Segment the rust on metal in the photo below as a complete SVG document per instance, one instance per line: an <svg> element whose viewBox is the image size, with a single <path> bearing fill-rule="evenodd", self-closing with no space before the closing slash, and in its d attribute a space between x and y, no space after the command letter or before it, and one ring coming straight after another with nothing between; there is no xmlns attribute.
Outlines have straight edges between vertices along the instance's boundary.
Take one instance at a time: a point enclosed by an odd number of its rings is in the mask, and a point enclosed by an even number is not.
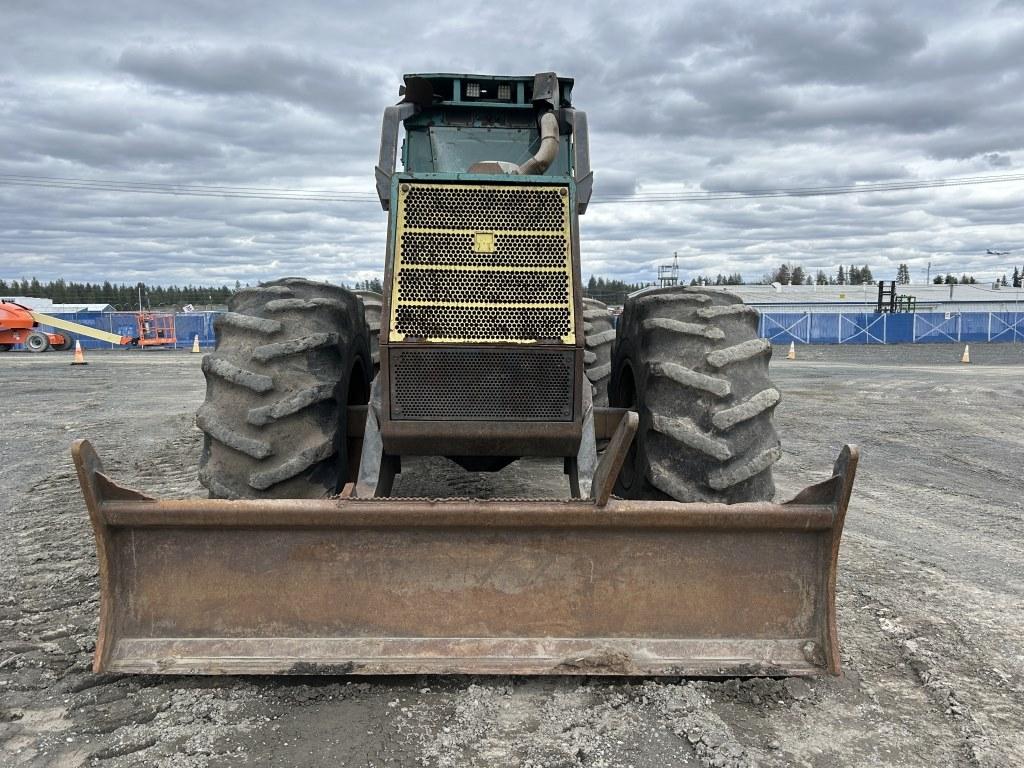
<svg viewBox="0 0 1024 768"><path fill-rule="evenodd" d="M839 672L834 593L837 550L857 461L857 449L846 446L836 464L834 478L799 494L793 502L722 505L609 499L603 507L591 501L357 499L295 500L155 500L110 481L89 442L77 440L72 451L98 545L102 612L93 669L114 672L230 674L388 674L399 673L688 675L807 675Z"/></svg>
<svg viewBox="0 0 1024 768"><path fill-rule="evenodd" d="M591 487L591 499L599 506L605 506L610 498L620 471L639 426L639 415L634 411L624 411L606 449L595 471Z"/></svg>

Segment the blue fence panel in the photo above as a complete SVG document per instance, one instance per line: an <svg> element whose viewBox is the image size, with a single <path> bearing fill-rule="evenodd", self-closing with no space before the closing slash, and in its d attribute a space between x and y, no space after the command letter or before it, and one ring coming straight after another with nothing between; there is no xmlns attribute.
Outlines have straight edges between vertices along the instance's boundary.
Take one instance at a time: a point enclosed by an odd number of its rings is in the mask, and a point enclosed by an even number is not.
<svg viewBox="0 0 1024 768"><path fill-rule="evenodd" d="M213 346L215 342L213 323L219 313L211 312L179 314L176 317L176 336L180 344L184 344L191 348L194 337L198 335L201 346Z"/></svg>
<svg viewBox="0 0 1024 768"><path fill-rule="evenodd" d="M773 312L771 313L762 313L759 330L761 336L770 340L773 344L810 343L810 332L811 322L809 313L793 313Z"/></svg>
<svg viewBox="0 0 1024 768"><path fill-rule="evenodd" d="M905 313L890 314L886 318L886 344L901 343L911 343L913 340L913 315Z"/></svg>
<svg viewBox="0 0 1024 768"><path fill-rule="evenodd" d="M988 341L1019 341L1024 340L1024 312L994 312L989 314L989 330Z"/></svg>
<svg viewBox="0 0 1024 768"><path fill-rule="evenodd" d="M871 312L823 313L762 311L759 323L759 334L778 345L801 344L876 344L974 342L1024 342L1024 312L999 312L947 313L935 312L876 314ZM198 336L202 348L212 348L215 342L214 323L218 313L214 312L178 313L175 318L177 349L191 349L194 337ZM136 334L135 312L81 312L58 316L80 324L129 337ZM94 339L79 337L85 349L112 348L116 345Z"/></svg>
<svg viewBox="0 0 1024 768"><path fill-rule="evenodd" d="M983 342L988 340L989 334L990 313L962 313L960 316L960 340L967 342Z"/></svg>
<svg viewBox="0 0 1024 768"><path fill-rule="evenodd" d="M886 343L886 314L863 313L839 313L838 320L839 343L850 344L866 344L875 343L882 344Z"/></svg>
<svg viewBox="0 0 1024 768"><path fill-rule="evenodd" d="M955 313L915 313L914 318L913 336L912 341L916 343L936 342L941 343L960 342L960 316Z"/></svg>
<svg viewBox="0 0 1024 768"><path fill-rule="evenodd" d="M803 344L872 344L1024 341L1024 312L923 313L908 313L878 314L871 312L831 313L804 313L763 311L760 319L759 334L778 345Z"/></svg>
<svg viewBox="0 0 1024 768"><path fill-rule="evenodd" d="M115 333L120 333L114 327L112 321L112 313L90 312L78 312L80 313L55 315L56 317L100 330ZM73 334L76 340L80 341L83 348L87 349L108 348L113 345L103 341Z"/></svg>
<svg viewBox="0 0 1024 768"><path fill-rule="evenodd" d="M810 319L810 335L811 343L839 343L840 337L840 317L838 314L826 313L813 313L809 315Z"/></svg>

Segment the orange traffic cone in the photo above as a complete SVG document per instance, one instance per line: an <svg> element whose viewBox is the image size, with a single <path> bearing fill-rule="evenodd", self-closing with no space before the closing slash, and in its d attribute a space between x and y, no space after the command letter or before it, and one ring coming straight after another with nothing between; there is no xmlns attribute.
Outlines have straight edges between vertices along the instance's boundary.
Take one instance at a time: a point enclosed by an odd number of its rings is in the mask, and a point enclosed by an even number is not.
<svg viewBox="0 0 1024 768"><path fill-rule="evenodd" d="M969 364L971 362L969 352L969 345L965 345L965 348L961 359L961 363L965 364Z"/></svg>
<svg viewBox="0 0 1024 768"><path fill-rule="evenodd" d="M200 348L199 337L197 333L194 337L191 353L199 353L201 352Z"/></svg>
<svg viewBox="0 0 1024 768"><path fill-rule="evenodd" d="M89 364L85 360L83 351L79 340L76 340L73 360L71 365L85 365Z"/></svg>
<svg viewBox="0 0 1024 768"><path fill-rule="evenodd" d="M791 345L787 355L787 360L795 360L796 358L795 346L795 342L791 342Z"/></svg>

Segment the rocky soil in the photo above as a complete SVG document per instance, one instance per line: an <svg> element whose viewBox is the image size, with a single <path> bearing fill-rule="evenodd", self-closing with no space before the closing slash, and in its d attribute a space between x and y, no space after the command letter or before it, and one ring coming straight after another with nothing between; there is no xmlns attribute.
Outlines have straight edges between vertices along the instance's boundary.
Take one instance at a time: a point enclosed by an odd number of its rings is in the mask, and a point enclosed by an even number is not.
<svg viewBox="0 0 1024 768"><path fill-rule="evenodd" d="M921 345L913 347L801 347L796 361L775 360L772 374L784 397L776 419L786 452L775 473L782 498L825 475L843 442L860 443L863 454L841 554L838 602L845 674L842 678L705 681L562 678L453 677L349 678L339 677L239 678L97 676L88 670L97 621L98 593L92 536L68 454L71 439L88 435L115 478L161 496L203 495L194 475L201 441L192 416L204 393L198 355L166 352L96 352L85 368L71 368L64 354L5 354L0 361L0 387L5 393L0 447L0 765L5 766L370 766L935 766L1008 766L1024 764L1024 356L1019 345L972 345L972 366L959 365L961 346ZM407 495L525 495L524 489L565 493L561 467L537 461L520 461L496 475L471 475L441 460L408 462L396 490Z"/></svg>

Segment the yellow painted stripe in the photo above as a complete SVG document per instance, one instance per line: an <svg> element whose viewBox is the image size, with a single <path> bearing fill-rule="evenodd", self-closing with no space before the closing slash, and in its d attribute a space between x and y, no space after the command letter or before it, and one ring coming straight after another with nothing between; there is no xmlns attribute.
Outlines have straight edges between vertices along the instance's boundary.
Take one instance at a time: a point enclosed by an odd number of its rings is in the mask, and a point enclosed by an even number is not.
<svg viewBox="0 0 1024 768"><path fill-rule="evenodd" d="M479 343L494 343L527 345L540 343L540 339L517 339L495 338L458 338L436 337L429 337L423 340L432 343L470 343L474 344ZM390 341L401 341L405 339L405 334L392 333ZM575 343L567 337L560 337L559 342L566 344L570 344ZM418 341L420 337L416 337Z"/></svg>
<svg viewBox="0 0 1024 768"><path fill-rule="evenodd" d="M411 300L407 301L403 300L400 306L434 307L457 308L496 308L500 309L519 308L547 308L568 309L572 305L568 302L553 303L547 302L448 302Z"/></svg>
<svg viewBox="0 0 1024 768"><path fill-rule="evenodd" d="M538 230L524 230L488 229L487 232L493 233L496 237L507 236L521 236L542 237L550 239L561 239L565 237L565 230L556 229ZM436 234L467 235L471 236L481 231L480 227L467 229L410 227L405 225L403 216L402 225L402 233L419 234Z"/></svg>
<svg viewBox="0 0 1024 768"><path fill-rule="evenodd" d="M485 266L449 265L439 264L423 264L403 262L402 271L421 269L427 270L451 272L464 271L516 272L547 273L560 276L566 275L567 271L565 267L536 267L514 266L495 266L491 265Z"/></svg>

